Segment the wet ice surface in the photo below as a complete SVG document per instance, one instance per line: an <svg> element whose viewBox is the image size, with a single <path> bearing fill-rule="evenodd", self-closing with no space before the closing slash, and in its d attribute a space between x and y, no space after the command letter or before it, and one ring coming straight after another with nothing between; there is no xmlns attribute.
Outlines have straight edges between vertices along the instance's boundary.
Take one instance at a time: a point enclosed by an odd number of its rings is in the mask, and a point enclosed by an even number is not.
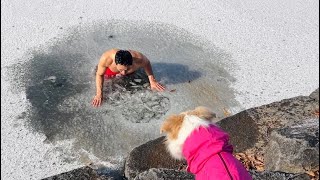
<svg viewBox="0 0 320 180"><path fill-rule="evenodd" d="M201 105L207 106L213 109L219 117L223 117L223 108L232 108L237 107L237 103L234 99L234 92L230 87L230 82L234 81L227 71L231 59L229 55L206 42L201 41L186 32L167 25L137 22L133 23L116 22L90 26L80 26L70 30L70 34L51 41L47 44L29 52L27 56L31 58L24 63L16 65L7 69L14 79L8 79L13 82L13 91L19 92L24 91L29 102L27 110L23 115L17 115L17 119L22 122L32 131L44 134L47 139L43 142L56 145L63 141L71 142L72 148L67 150L63 145L55 147L45 158L50 158L50 154L59 153L66 162L77 161L87 163L92 160L87 154L91 154L102 161L106 161L116 164L122 162L124 156L133 148L147 141L160 136L159 129L161 122L168 114L180 112ZM168 88L164 93L149 91L147 78L140 72L131 76L109 80L105 83L104 90L105 97L103 105L98 108L92 107L91 102L95 92L95 84L94 69L102 53L109 48L133 49L144 53L151 61L155 77Z"/></svg>
<svg viewBox="0 0 320 180"><path fill-rule="evenodd" d="M168 111L169 107L169 98L158 93L153 92L146 90L150 87L148 79L146 75L142 72L138 72L131 75L126 76L117 78L109 79L106 80L104 93L106 97L104 100L110 105L117 109L121 110L121 114L123 118L131 122L136 123L145 123L149 122L153 119L160 119Z"/></svg>

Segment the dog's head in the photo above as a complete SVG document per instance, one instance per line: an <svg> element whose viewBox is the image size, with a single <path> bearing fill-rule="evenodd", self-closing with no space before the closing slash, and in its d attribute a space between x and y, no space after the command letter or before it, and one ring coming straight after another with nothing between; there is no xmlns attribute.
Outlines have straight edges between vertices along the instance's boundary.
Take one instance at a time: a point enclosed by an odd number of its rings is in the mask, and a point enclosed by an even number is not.
<svg viewBox="0 0 320 180"><path fill-rule="evenodd" d="M185 115L186 114L181 114L177 115L172 115L167 118L163 123L160 130L160 133L166 133L169 140L174 140L178 138L178 134L181 128Z"/></svg>
<svg viewBox="0 0 320 180"><path fill-rule="evenodd" d="M166 133L167 139L166 144L168 148L168 149L172 156L178 159L182 159L182 148L185 140L193 130L197 128L202 125L206 125L213 122L211 121L216 117L215 113L214 113L207 108L205 107L199 106L201 107L198 107L193 110L183 112L177 115L170 115L163 123L160 129L161 134L162 133Z"/></svg>
<svg viewBox="0 0 320 180"><path fill-rule="evenodd" d="M206 121L212 122L213 119L216 118L216 114L214 113L209 109L206 107L200 106L198 107L197 107L193 110L186 111L181 113L177 115L172 115L167 118L163 123L160 129L160 133L165 133L167 134L167 138L172 140L177 139L178 135L179 132L182 126L182 124L186 115L195 116L200 118Z"/></svg>

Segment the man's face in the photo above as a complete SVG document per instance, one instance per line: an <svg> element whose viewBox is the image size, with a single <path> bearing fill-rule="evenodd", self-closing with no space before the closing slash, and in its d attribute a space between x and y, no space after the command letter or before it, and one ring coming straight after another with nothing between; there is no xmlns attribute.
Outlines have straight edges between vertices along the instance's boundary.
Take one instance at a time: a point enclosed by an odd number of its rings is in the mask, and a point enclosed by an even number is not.
<svg viewBox="0 0 320 180"><path fill-rule="evenodd" d="M116 66L121 75L126 75L128 70L128 66L124 66L124 65L119 64L117 65Z"/></svg>

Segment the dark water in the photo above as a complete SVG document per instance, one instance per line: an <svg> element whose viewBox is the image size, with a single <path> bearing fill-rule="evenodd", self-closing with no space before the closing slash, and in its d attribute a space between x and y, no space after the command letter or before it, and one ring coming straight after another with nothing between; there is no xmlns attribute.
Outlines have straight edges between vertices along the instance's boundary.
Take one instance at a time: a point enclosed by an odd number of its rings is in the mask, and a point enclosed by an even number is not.
<svg viewBox="0 0 320 180"><path fill-rule="evenodd" d="M52 143L63 140L74 139L74 152L82 148L103 160L109 161L125 155L133 148L149 140L159 136L159 125L167 113L177 112L200 105L210 106L222 117L224 107L229 108L236 105L234 98L234 92L230 87L230 82L234 81L227 71L227 62L231 62L231 56L207 42L190 34L186 31L164 24L137 22L120 22L114 21L103 24L83 25L69 29L69 33L64 36L53 39L43 46L34 49L27 53L31 58L22 63L9 68L14 82L14 91L25 91L29 103L28 110L24 116L25 123L32 131L43 133L47 138L46 143ZM147 81L142 72L132 77L110 81L105 85L106 100L103 106L95 109L91 105L91 101L95 93L94 70L102 53L109 48L132 49L142 52L150 59L156 78L166 85L168 91L164 93L151 92L146 87Z"/></svg>

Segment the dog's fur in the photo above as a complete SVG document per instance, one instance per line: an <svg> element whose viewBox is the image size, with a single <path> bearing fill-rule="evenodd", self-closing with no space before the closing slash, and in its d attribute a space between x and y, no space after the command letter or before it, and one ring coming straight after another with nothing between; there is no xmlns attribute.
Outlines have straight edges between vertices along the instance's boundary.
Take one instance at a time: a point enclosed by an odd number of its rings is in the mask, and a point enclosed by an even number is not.
<svg viewBox="0 0 320 180"><path fill-rule="evenodd" d="M169 152L174 158L179 159L183 159L182 150L184 142L191 133L193 131L201 126L208 127L213 121L216 116L216 114L212 112L206 107L199 106L193 110L183 112L178 115L172 115L167 118L163 123L160 130L161 134L163 132L167 134L166 144Z"/></svg>

